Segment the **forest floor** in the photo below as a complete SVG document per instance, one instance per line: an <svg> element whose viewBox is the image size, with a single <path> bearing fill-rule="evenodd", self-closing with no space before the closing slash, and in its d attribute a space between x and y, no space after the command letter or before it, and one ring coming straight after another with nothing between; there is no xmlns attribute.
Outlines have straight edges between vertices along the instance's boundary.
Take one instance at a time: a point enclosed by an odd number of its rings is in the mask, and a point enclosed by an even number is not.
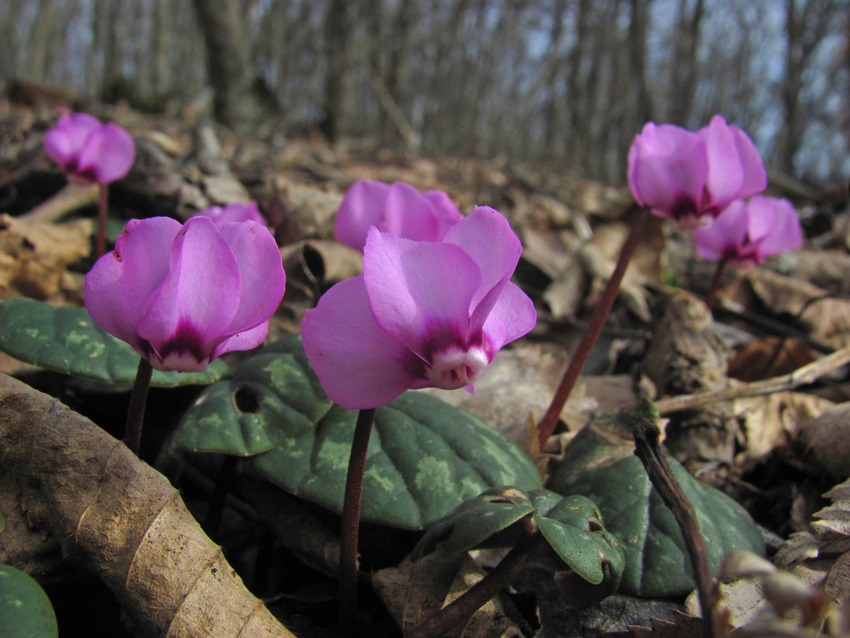
<svg viewBox="0 0 850 638"><path fill-rule="evenodd" d="M847 367L828 365L804 383L792 378L765 389L757 383L789 374L850 346L850 213L846 191L827 193L785 178L767 193L793 199L807 235L803 248L746 271L727 268L712 314L702 302L715 265L697 258L689 234L656 217L646 226L613 312L555 433L542 451L536 447L528 418L542 415L611 270L637 210L627 188L596 183L548 166L518 164L505 157L491 160L408 157L367 141L345 140L332 146L321 138L287 139L272 126L252 137L238 137L187 112L165 117L104 105L93 114L125 127L136 139L137 160L129 176L110 187L111 238L132 218L167 215L184 220L201 208L255 198L281 246L287 277L287 295L272 321L269 342L298 331L303 314L331 284L359 272L360 255L333 241L333 217L346 189L356 180L404 181L421 190L445 190L466 214L476 205L489 205L506 215L525 246L515 279L534 300L540 317L536 329L495 358L474 393L430 391L483 419L527 451L545 477L554 475L571 440L600 413L610 413L648 395L664 416L667 451L694 476L737 500L761 527L769 558L782 549L778 563L811 587L823 589L834 607L846 599L850 500L846 489L824 494L850 477L850 424L835 407L850 399ZM336 581L314 555L272 524L257 499L286 509L289 499L238 464L235 470L217 454L168 454L168 437L202 388L156 389L150 397L142 459L165 474L250 589L286 627L299 636L328 635L336 620ZM51 104L23 106L0 101L0 301L25 296L57 306L82 306L82 281L93 263L91 221L96 213L97 190L69 185L43 151L43 134L56 119ZM682 592L638 597L620 593L583 607L568 603L545 575L552 559L533 562L485 623L463 627L461 636L590 636L616 631L637 635L699 635L690 622L698 607ZM48 533L30 529L22 507L24 483L10 477L0 449L0 510L7 527L0 535L0 560L36 577L51 597L63 636L147 635L135 625L129 630L116 594ZM92 393L68 377L0 354L0 369L53 396L119 437L129 395ZM415 587L446 593L415 575L395 594L363 584L364 620L373 636L399 636L422 596ZM422 533L365 524L360 567L369 574L398 567ZM751 622L768 604L753 588L726 592L735 627ZM291 506L327 530L332 547L338 517L303 501ZM672 397L713 393L711 402L673 406ZM222 512L210 513L216 490L229 490ZM801 616L787 613L786 635L809 635L794 627ZM493 566L492 554L476 553L475 570ZM246 357L234 354L226 362L234 367Z"/></svg>

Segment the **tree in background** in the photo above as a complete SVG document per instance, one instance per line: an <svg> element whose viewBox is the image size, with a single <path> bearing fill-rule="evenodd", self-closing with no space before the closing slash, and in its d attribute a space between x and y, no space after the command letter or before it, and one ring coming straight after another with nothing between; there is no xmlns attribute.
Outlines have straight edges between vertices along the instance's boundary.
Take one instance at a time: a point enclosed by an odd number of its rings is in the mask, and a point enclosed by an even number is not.
<svg viewBox="0 0 850 638"><path fill-rule="evenodd" d="M750 131L775 168L816 181L843 180L850 169L850 143L842 134L850 107L850 73L845 56L850 47L850 0L753 0L747 3L724 0L357 0L274 0L198 0L188 3L165 0L7 0L0 5L0 81L23 80L73 89L89 97L130 100L135 106L160 107L169 99L192 101L209 85L214 89L216 117L236 128L268 119L276 102L281 110L274 126L285 133L320 128L331 140L350 135L372 137L380 143L435 154L503 156L520 161L546 161L595 179L620 182L628 145L648 118L699 128L716 112Z"/></svg>

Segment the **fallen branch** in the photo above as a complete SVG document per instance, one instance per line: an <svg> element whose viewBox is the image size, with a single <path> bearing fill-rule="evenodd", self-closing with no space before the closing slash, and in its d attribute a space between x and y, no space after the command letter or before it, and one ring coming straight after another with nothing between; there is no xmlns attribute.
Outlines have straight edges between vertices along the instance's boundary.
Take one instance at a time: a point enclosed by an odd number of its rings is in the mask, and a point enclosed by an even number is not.
<svg viewBox="0 0 850 638"><path fill-rule="evenodd" d="M23 491L22 504L31 525L49 529L62 546L64 554L78 559L100 576L120 600L137 636L252 638L294 638L246 588L224 558L220 548L207 537L185 507L178 493L160 473L140 461L120 442L57 401L5 375L0 375L0 469L11 473Z"/></svg>
<svg viewBox="0 0 850 638"><path fill-rule="evenodd" d="M794 389L812 383L822 376L839 368L850 361L850 347L846 347L815 361L787 375L713 391L662 399L655 402L655 407L661 415L683 410L697 408L717 402L762 395Z"/></svg>

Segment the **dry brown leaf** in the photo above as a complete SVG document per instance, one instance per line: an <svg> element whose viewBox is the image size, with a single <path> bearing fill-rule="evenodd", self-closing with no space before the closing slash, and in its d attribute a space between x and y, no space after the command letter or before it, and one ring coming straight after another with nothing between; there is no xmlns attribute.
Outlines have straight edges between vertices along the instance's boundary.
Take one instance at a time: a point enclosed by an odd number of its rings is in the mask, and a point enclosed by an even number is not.
<svg viewBox="0 0 850 638"><path fill-rule="evenodd" d="M800 440L806 447L806 457L820 473L825 472L832 480L841 481L850 478L850 402L838 405L827 411L802 422L800 427L799 436Z"/></svg>
<svg viewBox="0 0 850 638"><path fill-rule="evenodd" d="M802 340L797 338L762 337L754 339L735 353L728 366L728 376L746 382L751 382L788 374L799 368L816 360L818 355Z"/></svg>
<svg viewBox="0 0 850 638"><path fill-rule="evenodd" d="M850 551L841 555L829 571L824 589L825 592L833 601L840 602L850 599Z"/></svg>
<svg viewBox="0 0 850 638"><path fill-rule="evenodd" d="M850 255L843 251L817 250L797 250L784 256L787 262L791 262L790 270L796 279L807 281L826 290L833 295L850 295ZM850 226L845 226L845 230L850 230ZM850 217L845 217L846 221L850 221Z"/></svg>
<svg viewBox="0 0 850 638"><path fill-rule="evenodd" d="M796 318L813 339L837 349L850 344L850 300L831 297L827 291L806 282L774 273L767 270L757 268L748 272L742 279L748 287L737 285L734 294L736 301L748 305L748 294L753 294L769 309L777 315L789 314Z"/></svg>
<svg viewBox="0 0 850 638"><path fill-rule="evenodd" d="M60 225L35 223L31 224L3 214L0 218L0 299L23 296L60 303L79 296L80 290L67 290L66 286L75 280L67 276L67 268L90 253L91 222L86 220Z"/></svg>
<svg viewBox="0 0 850 638"><path fill-rule="evenodd" d="M764 460L777 447L785 447L796 441L803 425L834 407L833 403L825 399L809 394L786 391L766 395L736 399L733 404L732 411L741 420L743 439L739 442L744 449L734 457L736 465L744 471L751 469Z"/></svg>
<svg viewBox="0 0 850 638"><path fill-rule="evenodd" d="M565 351L534 344L520 343L498 353L475 384L475 394L431 388L420 390L438 397L450 404L475 414L517 443L522 443L526 434L526 423L530 413L540 417L548 406L566 366L568 357ZM630 375L582 376L561 414L570 431L578 430L588 422L592 413L601 405L612 410L635 402L635 393Z"/></svg>
<svg viewBox="0 0 850 638"><path fill-rule="evenodd" d="M728 621L734 629L754 621L767 604L761 587L754 579L741 579L732 582L719 584L719 590L722 595L721 608L728 611ZM688 597L685 603L685 611L692 616L701 617L701 609L697 592L693 591Z"/></svg>
<svg viewBox="0 0 850 638"><path fill-rule="evenodd" d="M27 524L26 515L21 508L22 491L10 474L6 473L0 467L0 514L5 524L0 532L0 565L9 565L23 571L37 579L54 574L60 570L62 565L61 550L56 540L48 533L34 529Z"/></svg>
<svg viewBox="0 0 850 638"><path fill-rule="evenodd" d="M586 277L585 272L577 255L569 246L577 240L574 236L565 232L558 233L552 232L542 233L526 227L523 233L523 258L538 268L553 281L544 291L543 298L547 303L554 318L558 319L575 316L581 307L586 285Z"/></svg>
<svg viewBox="0 0 850 638"><path fill-rule="evenodd" d="M627 631L610 632L604 635L619 638L702 638L704 634L702 619L697 617L690 616L673 610L674 622L656 619L649 619L651 627L630 626Z"/></svg>
<svg viewBox="0 0 850 638"><path fill-rule="evenodd" d="M373 587L403 631L406 636L438 610L455 599L484 577L485 573L466 553L448 555L437 552L414 563L408 557L397 567L377 571L372 578ZM452 638L522 638L522 633L505 615L498 598L494 598L477 611L466 623L455 628L444 636Z"/></svg>
<svg viewBox="0 0 850 638"><path fill-rule="evenodd" d="M298 183L283 176L276 176L274 186L283 206L283 214L291 219L291 223L302 231L303 236L316 237L323 239L333 239L333 225L332 221L342 201L342 194L332 193L317 187Z"/></svg>
<svg viewBox="0 0 850 638"><path fill-rule="evenodd" d="M643 369L661 395L674 396L713 391L727 387L729 382L726 376L728 349L714 323L710 312L701 299L686 291L675 290L663 296L660 316L653 328L653 337L643 361ZM731 464L734 455L738 423L732 418L730 406L724 403L716 403L705 407L673 413L666 429L666 445L677 460L687 465L707 461L718 461Z"/></svg>
<svg viewBox="0 0 850 638"><path fill-rule="evenodd" d="M822 496L832 499L833 503L815 514L815 519L811 525L813 531L793 534L778 552L773 562L783 567L805 560L828 554L843 554L850 551L850 479L829 490Z"/></svg>
<svg viewBox="0 0 850 638"><path fill-rule="evenodd" d="M4 375L0 379L0 467L11 475L23 492L22 504L31 525L49 529L62 546L64 554L78 557L113 590L139 636L179 638L194 636L245 636L294 638L293 634L277 622L262 602L249 593L218 547L207 538L166 478L142 462L122 444L83 417L48 396Z"/></svg>

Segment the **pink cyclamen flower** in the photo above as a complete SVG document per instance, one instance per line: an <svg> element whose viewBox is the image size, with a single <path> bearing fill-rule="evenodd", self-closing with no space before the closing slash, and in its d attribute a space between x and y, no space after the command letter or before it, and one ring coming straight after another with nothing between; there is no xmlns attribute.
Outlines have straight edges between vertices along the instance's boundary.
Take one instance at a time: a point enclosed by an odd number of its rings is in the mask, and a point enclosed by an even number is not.
<svg viewBox="0 0 850 638"><path fill-rule="evenodd" d="M370 228L364 251L364 273L335 285L321 297L316 309L308 310L302 323L302 338L307 355L330 399L346 408L363 409L386 404L410 388L469 389L502 346L527 333L536 323L536 312L532 300L509 280L520 257L521 245L505 217L491 208L481 206L448 230L442 242L414 241Z"/></svg>
<svg viewBox="0 0 850 638"><path fill-rule="evenodd" d="M354 183L347 192L336 215L335 230L337 241L363 252L369 228L373 226L384 232L388 232L396 236L419 241L440 241L451 227L464 217L445 192L437 191L427 191L421 194L414 187L402 182L396 182L392 186L376 181L362 180Z"/></svg>
<svg viewBox="0 0 850 638"><path fill-rule="evenodd" d="M693 234L698 256L708 260L725 260L738 265L753 265L763 263L767 256L795 249L802 244L803 234L798 216L789 201L771 197L755 196L746 203L742 200L735 201L724 210L711 226L697 229Z"/></svg>
<svg viewBox="0 0 850 638"><path fill-rule="evenodd" d="M114 124L103 124L93 116L83 113L71 114L66 112L45 135L44 143L46 152L58 164L69 179L81 183L103 185L122 178L127 175L135 159L135 150L132 138L126 131Z"/></svg>
<svg viewBox="0 0 850 638"><path fill-rule="evenodd" d="M740 128L728 125L722 116L715 115L708 126L693 133L675 125L647 123L631 145L628 161L628 181L633 195L639 204L650 207L656 215L672 219L688 227L698 227L706 217L708 221L719 215L732 201L761 192L766 188L767 180L765 168L752 141Z"/></svg>
<svg viewBox="0 0 850 638"><path fill-rule="evenodd" d="M256 201L252 200L248 202L237 202L228 204L223 207L219 206L215 206L199 210L195 215L205 216L209 218L218 226L226 223L233 222L254 221L266 226L266 221L260 213Z"/></svg>
<svg viewBox="0 0 850 638"><path fill-rule="evenodd" d="M96 324L114 336L128 343L157 370L194 372L204 370L211 361L225 352L250 349L259 345L267 335L269 318L277 308L284 293L285 279L280 252L268 229L255 222L227 223L217 227L207 216L192 217L183 225L171 218L161 217L130 221L117 241L115 250L100 258L85 278L85 306Z"/></svg>

